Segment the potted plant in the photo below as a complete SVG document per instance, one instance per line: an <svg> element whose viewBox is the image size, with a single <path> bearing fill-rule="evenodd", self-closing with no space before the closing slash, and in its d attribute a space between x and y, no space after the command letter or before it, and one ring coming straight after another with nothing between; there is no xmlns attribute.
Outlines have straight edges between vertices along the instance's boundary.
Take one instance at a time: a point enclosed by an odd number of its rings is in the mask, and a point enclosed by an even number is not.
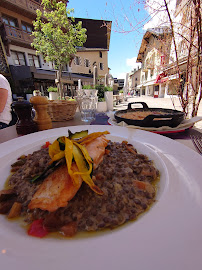
<svg viewBox="0 0 202 270"><path fill-rule="evenodd" d="M47 90L49 93L49 99L52 100L57 100L58 98L58 92L57 87L54 87L52 86L47 89Z"/></svg>
<svg viewBox="0 0 202 270"><path fill-rule="evenodd" d="M97 97L98 90L94 88L94 86L89 85L85 85L81 88L85 91L83 92L88 96L93 95L93 96Z"/></svg>
<svg viewBox="0 0 202 270"><path fill-rule="evenodd" d="M113 89L110 87L104 87L104 97L106 101L107 105L107 110L109 111L113 111Z"/></svg>
<svg viewBox="0 0 202 270"><path fill-rule="evenodd" d="M103 85L96 85L95 88L96 89L98 90L97 97L98 95L98 99L97 110L99 112L106 112L107 110L107 105L104 95L105 92L104 87Z"/></svg>

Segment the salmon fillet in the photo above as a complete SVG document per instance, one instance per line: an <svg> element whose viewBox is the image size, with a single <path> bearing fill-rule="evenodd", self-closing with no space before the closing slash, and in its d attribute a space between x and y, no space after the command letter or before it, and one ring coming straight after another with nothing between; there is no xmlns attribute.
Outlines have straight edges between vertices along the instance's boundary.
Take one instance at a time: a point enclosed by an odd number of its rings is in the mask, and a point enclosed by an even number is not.
<svg viewBox="0 0 202 270"><path fill-rule="evenodd" d="M105 149L108 144L109 140L108 141L104 135L101 136L95 139L85 146L89 154L93 161L93 167L95 170L102 161L105 153Z"/></svg>
<svg viewBox="0 0 202 270"><path fill-rule="evenodd" d="M68 173L68 170L66 165L67 164L63 165L57 169L46 178L37 191L34 195L31 201L28 206L29 209L39 208L42 210L47 210L51 212L53 212L57 210L57 209L61 207L65 207L68 203L75 195L79 189L82 183L82 180L80 176L78 176L79 181L79 185L77 186L74 185ZM72 168L74 171L78 171L77 167L75 163L73 163Z"/></svg>
<svg viewBox="0 0 202 270"><path fill-rule="evenodd" d="M65 207L68 203L75 195L79 189L82 183L82 178L78 175L79 183L78 187L74 185L68 172L66 163L57 169L46 178L34 195L31 201L28 206L29 209L39 208L42 210L46 210L50 212L54 212L61 207ZM106 139L104 135L102 135L89 143L85 146L90 156L93 160L93 167L95 170L102 161L105 153L105 149L107 145L109 140ZM72 163L72 169L74 172L79 170L78 169L75 163Z"/></svg>

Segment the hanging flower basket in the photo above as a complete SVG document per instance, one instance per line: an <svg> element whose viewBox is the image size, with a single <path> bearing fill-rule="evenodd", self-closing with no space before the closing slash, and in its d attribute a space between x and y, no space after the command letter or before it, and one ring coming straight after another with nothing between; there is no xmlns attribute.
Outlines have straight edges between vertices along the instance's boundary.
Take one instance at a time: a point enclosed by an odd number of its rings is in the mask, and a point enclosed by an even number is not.
<svg viewBox="0 0 202 270"><path fill-rule="evenodd" d="M77 107L77 103L76 101L60 100L49 100L48 107L48 113L50 116L52 121L66 121L74 118L76 111Z"/></svg>

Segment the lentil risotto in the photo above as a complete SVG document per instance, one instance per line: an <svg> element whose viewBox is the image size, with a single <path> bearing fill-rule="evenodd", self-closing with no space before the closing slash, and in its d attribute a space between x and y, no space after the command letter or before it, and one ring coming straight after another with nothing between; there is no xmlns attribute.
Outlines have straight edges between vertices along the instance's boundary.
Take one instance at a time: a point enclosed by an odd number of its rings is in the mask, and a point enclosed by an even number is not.
<svg viewBox="0 0 202 270"><path fill-rule="evenodd" d="M77 232L90 231L97 231L106 228L114 228L131 220L135 220L140 214L144 212L155 202L156 190L155 182L159 177L159 171L155 167L152 161L145 155L138 153L136 149L130 144L124 141L120 143L107 140L107 144L101 161L97 167L91 172L91 178L97 189L102 191L102 193L97 192L83 181L74 195L63 207L59 207L53 211L44 210L42 207L31 209L30 204L37 192L50 175L53 175L54 171L62 168L66 168L66 162L64 157L54 163L55 166L50 166L51 160L49 147L49 143L44 147L26 156L21 156L11 167L12 174L9 180L9 189L2 190L0 193L0 213L8 215L8 219L20 215L31 227L34 223L37 228L41 227L41 231L35 234L29 233L31 235L41 237L45 236L49 232L58 231L66 236L73 237ZM44 177L40 177L35 181L30 181L41 175Z"/></svg>

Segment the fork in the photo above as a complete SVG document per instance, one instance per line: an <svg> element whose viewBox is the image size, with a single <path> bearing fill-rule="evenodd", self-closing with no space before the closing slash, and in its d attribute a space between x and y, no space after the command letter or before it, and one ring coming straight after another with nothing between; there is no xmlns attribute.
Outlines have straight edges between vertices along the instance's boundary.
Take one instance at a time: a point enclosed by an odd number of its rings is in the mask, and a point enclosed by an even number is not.
<svg viewBox="0 0 202 270"><path fill-rule="evenodd" d="M200 154L202 154L202 136L200 136L190 135L190 137L194 145Z"/></svg>

